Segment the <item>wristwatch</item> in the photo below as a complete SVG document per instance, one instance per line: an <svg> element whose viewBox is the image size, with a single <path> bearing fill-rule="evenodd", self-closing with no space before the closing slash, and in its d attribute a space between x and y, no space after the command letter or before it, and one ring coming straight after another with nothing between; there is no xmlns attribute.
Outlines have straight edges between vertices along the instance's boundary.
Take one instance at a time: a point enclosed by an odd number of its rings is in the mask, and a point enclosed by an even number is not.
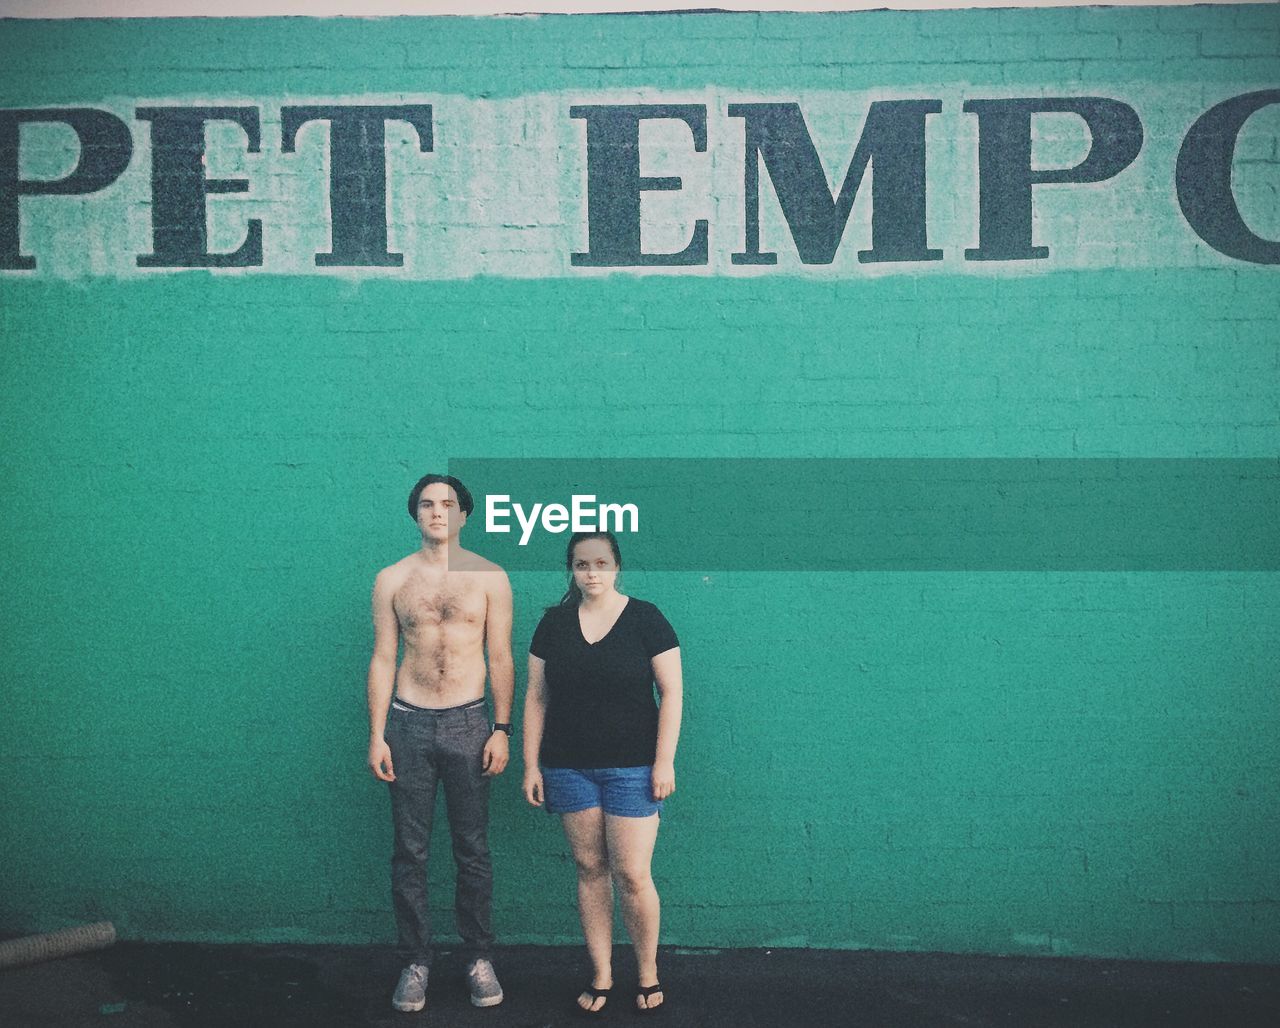
<svg viewBox="0 0 1280 1028"><path fill-rule="evenodd" d="M498 731L502 731L510 738L513 734L513 728L511 723L503 723L493 722L491 725L491 734Z"/></svg>

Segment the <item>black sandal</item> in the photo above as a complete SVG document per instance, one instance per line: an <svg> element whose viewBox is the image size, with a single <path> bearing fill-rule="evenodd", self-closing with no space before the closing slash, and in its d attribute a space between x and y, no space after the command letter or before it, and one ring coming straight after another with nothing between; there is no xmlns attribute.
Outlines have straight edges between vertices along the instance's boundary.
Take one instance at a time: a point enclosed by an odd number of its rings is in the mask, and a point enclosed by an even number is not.
<svg viewBox="0 0 1280 1028"><path fill-rule="evenodd" d="M597 999L604 998L606 1002L596 1009L585 1008L575 998L572 1012L577 1016L591 1018L603 1016L608 1008L608 999L613 987L599 989L589 985L580 991L579 996L588 995L591 999L591 1004L594 1005Z"/></svg>
<svg viewBox="0 0 1280 1028"><path fill-rule="evenodd" d="M665 991L659 982L651 986L639 986L637 992L637 999L643 997L647 1003L650 997L657 993L661 993ZM663 1011L668 1004L664 996L663 1002L655 1006L634 1006L634 1012L638 1015L648 1015L657 1014Z"/></svg>

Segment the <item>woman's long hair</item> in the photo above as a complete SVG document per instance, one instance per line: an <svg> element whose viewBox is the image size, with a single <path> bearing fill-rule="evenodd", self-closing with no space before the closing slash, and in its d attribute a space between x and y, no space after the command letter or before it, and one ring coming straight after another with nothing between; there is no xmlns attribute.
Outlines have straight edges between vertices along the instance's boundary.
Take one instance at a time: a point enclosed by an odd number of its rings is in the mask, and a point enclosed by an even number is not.
<svg viewBox="0 0 1280 1028"><path fill-rule="evenodd" d="M617 540L612 532L601 530L599 531L573 533L569 540L566 553L566 566L569 576L568 589L554 607L576 607L583 601L583 595L573 576L573 561L574 549L579 542L596 538L608 540L616 564L620 572L622 565L622 560Z"/></svg>

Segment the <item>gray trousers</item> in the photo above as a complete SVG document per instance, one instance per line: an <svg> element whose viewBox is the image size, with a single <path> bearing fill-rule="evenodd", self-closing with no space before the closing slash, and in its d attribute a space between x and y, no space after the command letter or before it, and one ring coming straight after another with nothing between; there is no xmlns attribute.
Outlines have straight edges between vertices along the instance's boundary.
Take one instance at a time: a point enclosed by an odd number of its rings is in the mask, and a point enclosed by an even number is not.
<svg viewBox="0 0 1280 1028"><path fill-rule="evenodd" d="M482 774L483 749L491 732L484 702L480 700L463 706L444 709L399 709L401 701L392 702L384 735L391 751L395 781L389 784L394 832L391 880L398 939L398 954L403 966L412 963L430 965L431 935L426 869L438 782L444 785L447 816L456 868L455 910L457 929L469 958L488 955L493 943L491 924L492 867L487 839L489 779Z"/></svg>

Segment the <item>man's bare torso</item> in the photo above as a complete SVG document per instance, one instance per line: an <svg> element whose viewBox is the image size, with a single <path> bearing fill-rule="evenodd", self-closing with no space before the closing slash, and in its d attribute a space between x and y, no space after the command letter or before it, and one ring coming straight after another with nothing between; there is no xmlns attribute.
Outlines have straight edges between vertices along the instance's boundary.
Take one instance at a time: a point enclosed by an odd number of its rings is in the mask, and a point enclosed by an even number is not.
<svg viewBox="0 0 1280 1028"><path fill-rule="evenodd" d="M396 679L396 694L408 703L428 707L448 707L484 697L486 673L484 655L488 594L497 566L467 551L461 551L451 558L449 570L426 562L416 553L393 565L393 606L400 634L402 656Z"/></svg>

